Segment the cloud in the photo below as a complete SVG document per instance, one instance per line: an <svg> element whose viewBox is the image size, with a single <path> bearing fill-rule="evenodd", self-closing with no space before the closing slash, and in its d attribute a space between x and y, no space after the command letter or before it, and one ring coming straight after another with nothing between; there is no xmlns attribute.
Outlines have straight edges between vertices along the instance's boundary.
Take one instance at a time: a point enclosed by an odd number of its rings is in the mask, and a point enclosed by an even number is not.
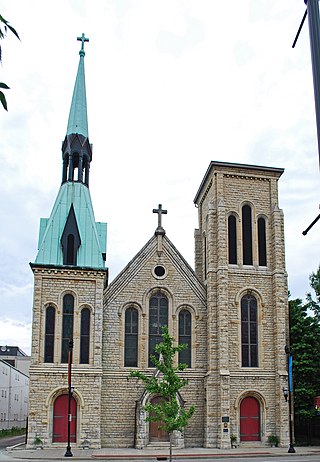
<svg viewBox="0 0 320 462"><path fill-rule="evenodd" d="M93 160L90 173L90 190L97 221L108 221L107 263L111 280L140 249L154 232L157 222L151 210L161 202L168 211L163 223L168 236L192 266L194 257L193 229L197 226L197 213L193 203L194 196L211 160L258 164L286 168L279 182L279 199L285 215L286 255L290 289L294 296L303 296L309 286L308 275L318 267L319 223L304 238L300 233L318 215L319 195L319 175L311 66L307 25L303 29L296 48L292 50L291 45L305 8L305 4L293 4L291 0L231 0L227 2L161 0L108 0L82 1L3 0L2 13L18 31L22 42L8 36L2 43L4 56L3 79L12 88L8 93L9 113L1 113L0 182L2 187L0 248L2 259L0 276L4 305L14 320L18 318L31 323L32 273L28 264L36 258L39 218L49 216L61 182L61 143L64 138L78 60L79 43L76 39L83 31L90 40L86 47L85 61L90 141L93 145ZM35 11L38 22L34 28Z"/></svg>
<svg viewBox="0 0 320 462"><path fill-rule="evenodd" d="M18 322L13 320L12 318L5 318L0 320L0 333L1 331L0 340L0 344L2 345L19 346L26 354L30 355L31 349L31 323Z"/></svg>

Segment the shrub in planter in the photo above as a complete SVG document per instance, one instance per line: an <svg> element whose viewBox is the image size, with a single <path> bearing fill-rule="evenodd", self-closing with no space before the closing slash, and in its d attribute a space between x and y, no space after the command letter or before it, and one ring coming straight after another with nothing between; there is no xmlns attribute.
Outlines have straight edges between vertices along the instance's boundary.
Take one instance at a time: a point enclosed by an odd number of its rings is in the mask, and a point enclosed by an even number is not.
<svg viewBox="0 0 320 462"><path fill-rule="evenodd" d="M268 438L268 443L273 447L277 447L279 443L279 437L276 435L269 435Z"/></svg>

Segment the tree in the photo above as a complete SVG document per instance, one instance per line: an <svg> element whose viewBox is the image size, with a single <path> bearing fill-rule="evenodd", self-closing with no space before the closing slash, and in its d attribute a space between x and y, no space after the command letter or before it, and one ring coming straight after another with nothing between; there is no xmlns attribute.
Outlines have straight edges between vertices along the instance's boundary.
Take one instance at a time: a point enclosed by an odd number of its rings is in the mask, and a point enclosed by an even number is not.
<svg viewBox="0 0 320 462"><path fill-rule="evenodd" d="M5 20L0 14L0 39L4 39L6 37L8 28L19 40L20 40L19 36L15 29L11 26L7 20ZM7 110L7 102L4 94L0 89L0 101L4 109ZM5 89L9 89L9 88L5 83L1 82L0 83L0 88ZM2 49L0 44L0 63L2 63Z"/></svg>
<svg viewBox="0 0 320 462"><path fill-rule="evenodd" d="M156 404L149 403L144 407L148 414L147 421L154 421L159 422L159 427L169 433L170 445L170 461L172 461L172 433L175 431L182 431L187 425L195 410L195 406L191 406L188 410L180 406L177 398L180 390L189 382L181 377L177 374L187 368L187 364L181 364L174 366L174 360L177 352L187 348L187 344L174 346L174 339L169 335L167 326L162 328L162 342L156 345L155 350L158 356L152 355L149 357L159 373L150 377L139 371L131 371L130 377L135 377L143 381L147 391L151 394L162 398L160 403Z"/></svg>
<svg viewBox="0 0 320 462"><path fill-rule="evenodd" d="M315 293L316 297L316 301L314 301L311 293L308 293L307 296L308 303L307 305L308 309L312 311L319 322L320 322L320 266L317 271L317 272L311 274L309 278L310 282L310 284Z"/></svg>
<svg viewBox="0 0 320 462"><path fill-rule="evenodd" d="M314 415L314 405L313 400L315 396L319 395L320 389L320 358L319 354L320 348L320 340L319 305L313 301L309 293L307 297L308 303L304 305L301 299L289 300L290 316L290 341L291 351L293 355L294 398L294 403L295 415L301 417L310 417ZM317 273L313 273L310 277L311 286L315 289L319 301L319 297L320 279L320 268ZM310 309L313 310L314 315L310 313Z"/></svg>

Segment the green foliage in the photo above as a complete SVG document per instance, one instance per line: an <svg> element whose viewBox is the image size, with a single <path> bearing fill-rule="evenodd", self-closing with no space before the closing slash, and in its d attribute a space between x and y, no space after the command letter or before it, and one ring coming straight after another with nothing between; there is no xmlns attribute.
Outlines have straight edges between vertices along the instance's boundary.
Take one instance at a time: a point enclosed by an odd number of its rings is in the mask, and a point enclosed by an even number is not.
<svg viewBox="0 0 320 462"><path fill-rule="evenodd" d="M19 36L15 29L10 25L8 21L3 18L4 17L0 15L0 40L5 38L7 34L8 29L20 40ZM4 94L1 90L0 93L0 101L4 109L7 110L7 102ZM5 83L1 82L0 83L0 88L5 89L9 89L9 88ZM2 61L2 49L0 44L0 64Z"/></svg>
<svg viewBox="0 0 320 462"><path fill-rule="evenodd" d="M9 429L4 429L0 430L0 438L14 436L20 435L24 435L26 433L26 429L24 428L17 427L13 427Z"/></svg>
<svg viewBox="0 0 320 462"><path fill-rule="evenodd" d="M270 445L273 445L277 447L280 441L279 437L276 435L270 434L272 435L269 435L267 439Z"/></svg>
<svg viewBox="0 0 320 462"><path fill-rule="evenodd" d="M319 300L320 289L320 269L310 276L311 285L315 290L318 302L314 302L310 293L307 297L308 303L304 305L301 299L289 300L290 316L290 343L293 356L294 402L295 415L302 417L311 417L315 413L313 400L315 396L320 395L320 355L319 357L320 347Z"/></svg>
<svg viewBox="0 0 320 462"><path fill-rule="evenodd" d="M184 407L180 407L177 399L177 395L181 388L187 385L188 381L179 376L178 372L182 371L188 366L185 364L179 364L174 367L174 360L176 353L187 347L187 345L181 345L173 346L174 339L169 335L167 327L163 327L162 338L162 342L156 345L155 350L159 357L152 355L150 358L159 373L152 376L148 376L139 371L131 371L130 376L131 378L135 377L143 381L146 389L150 394L162 397L161 402L153 405L149 403L144 407L148 414L147 420L161 422L160 428L166 431L170 434L175 430L182 431L187 425L189 420L194 413L195 407L191 406L187 411Z"/></svg>
<svg viewBox="0 0 320 462"><path fill-rule="evenodd" d="M320 267L319 267L316 273L312 273L309 278L310 282L310 285L314 291L316 296L316 300L313 300L312 294L308 292L307 297L308 303L307 305L308 309L312 311L319 322L320 320Z"/></svg>

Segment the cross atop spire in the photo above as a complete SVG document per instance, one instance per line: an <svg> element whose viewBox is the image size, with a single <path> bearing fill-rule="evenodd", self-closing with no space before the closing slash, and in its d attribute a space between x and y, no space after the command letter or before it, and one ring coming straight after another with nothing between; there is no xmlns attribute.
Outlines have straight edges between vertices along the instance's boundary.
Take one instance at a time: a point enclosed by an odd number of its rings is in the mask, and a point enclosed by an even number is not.
<svg viewBox="0 0 320 462"><path fill-rule="evenodd" d="M162 214L167 214L167 210L163 210L162 208L162 204L159 204L158 209L153 209L153 213L157 213L158 215L158 226L155 232L156 235L164 235L165 233L165 231L162 226Z"/></svg>
<svg viewBox="0 0 320 462"><path fill-rule="evenodd" d="M86 34L82 33L81 37L77 37L77 40L82 42L81 46L81 50L79 52L80 56L84 56L85 55L84 48L84 44L85 42L89 42L89 39L85 37L85 35Z"/></svg>

